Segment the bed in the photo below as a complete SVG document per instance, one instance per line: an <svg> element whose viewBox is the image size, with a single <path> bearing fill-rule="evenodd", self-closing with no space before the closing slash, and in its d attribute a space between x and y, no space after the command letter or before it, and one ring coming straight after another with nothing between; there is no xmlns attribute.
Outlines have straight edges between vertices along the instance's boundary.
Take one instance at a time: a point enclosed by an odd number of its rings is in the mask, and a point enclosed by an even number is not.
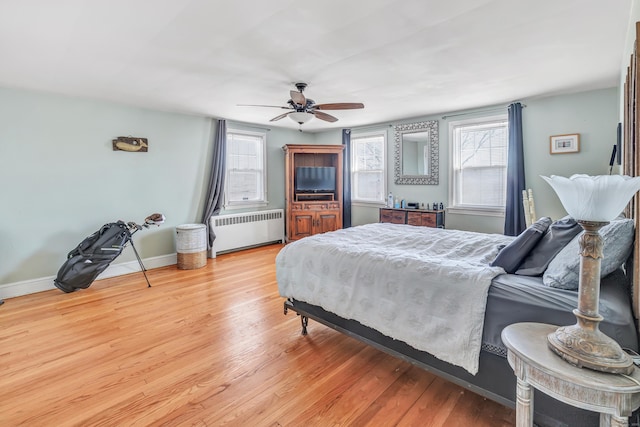
<svg viewBox="0 0 640 427"><path fill-rule="evenodd" d="M559 230L571 220L566 218L555 222L547 221L543 231L535 229L537 222L516 238L508 236L384 223L364 225L308 237L285 246L276 258L276 270L279 292L285 299L284 312L292 311L300 315L304 335L309 318L415 364L477 393L508 406L515 407L516 379L506 359L506 350L500 338L501 329L512 323L528 321L567 325L576 323L572 311L577 305L577 291L572 289L579 273L575 264L565 265L568 259L577 259L577 237L557 232L564 237L544 266L544 274L524 275L536 270L512 267L513 259L503 255L518 252L518 265L530 266L544 235L549 242L551 230ZM634 221L621 218L611 223L612 234L605 236L605 253L616 253L604 261L600 298L600 313L605 319L600 325L601 330L618 341L623 348L638 351L638 336L633 308L631 287L623 266L630 254L634 238ZM534 419L541 426L598 425L598 415L560 403L537 392ZM536 240L526 237L536 234Z"/></svg>

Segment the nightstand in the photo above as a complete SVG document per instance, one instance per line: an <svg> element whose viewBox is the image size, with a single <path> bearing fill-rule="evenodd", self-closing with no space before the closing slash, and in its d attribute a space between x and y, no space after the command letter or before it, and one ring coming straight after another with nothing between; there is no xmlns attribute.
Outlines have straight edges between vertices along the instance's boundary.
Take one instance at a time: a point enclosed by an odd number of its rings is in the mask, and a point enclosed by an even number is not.
<svg viewBox="0 0 640 427"><path fill-rule="evenodd" d="M605 373L573 366L562 359L550 350L547 345L547 335L555 330L557 326L535 323L517 323L506 327L502 332L502 340L508 350L508 360L517 378L516 403L516 427L533 427L533 392L532 387L562 402L584 409L600 413L600 426L628 426L628 418L636 408L640 407L640 371L637 367L630 376Z"/></svg>

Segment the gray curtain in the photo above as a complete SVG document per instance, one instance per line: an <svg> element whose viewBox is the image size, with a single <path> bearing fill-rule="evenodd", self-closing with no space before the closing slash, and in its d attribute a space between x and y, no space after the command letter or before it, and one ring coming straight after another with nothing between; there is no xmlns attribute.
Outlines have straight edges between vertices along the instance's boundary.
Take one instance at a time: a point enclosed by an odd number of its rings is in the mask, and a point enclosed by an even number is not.
<svg viewBox="0 0 640 427"><path fill-rule="evenodd" d="M509 129L508 142L507 184L504 235L515 236L525 230L526 226L522 201L522 192L525 188L525 178L522 127L522 107L520 103L516 102L508 106L508 125Z"/></svg>
<svg viewBox="0 0 640 427"><path fill-rule="evenodd" d="M351 227L351 184L350 180L351 150L350 144L351 140L351 129L342 129L342 143L345 147L343 153L343 228L347 228Z"/></svg>
<svg viewBox="0 0 640 427"><path fill-rule="evenodd" d="M207 248L210 250L216 237L209 224L211 216L218 215L223 205L224 188L226 153L226 120L218 120L212 153L211 172L209 178L207 192L201 223L205 224L207 228Z"/></svg>

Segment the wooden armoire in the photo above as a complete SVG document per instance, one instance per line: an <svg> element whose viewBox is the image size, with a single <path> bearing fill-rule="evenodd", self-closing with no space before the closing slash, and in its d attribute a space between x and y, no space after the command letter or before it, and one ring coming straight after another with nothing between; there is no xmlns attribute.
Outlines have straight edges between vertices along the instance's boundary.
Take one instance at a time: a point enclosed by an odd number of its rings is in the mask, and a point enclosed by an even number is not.
<svg viewBox="0 0 640 427"><path fill-rule="evenodd" d="M344 145L302 145L288 144L282 147L285 153L285 206L286 210L285 219L286 235L287 241L294 241L304 237L342 228L343 198L343 155ZM300 173L299 168L327 168L335 172L333 189L324 189L320 191L310 191L297 187L296 175Z"/></svg>

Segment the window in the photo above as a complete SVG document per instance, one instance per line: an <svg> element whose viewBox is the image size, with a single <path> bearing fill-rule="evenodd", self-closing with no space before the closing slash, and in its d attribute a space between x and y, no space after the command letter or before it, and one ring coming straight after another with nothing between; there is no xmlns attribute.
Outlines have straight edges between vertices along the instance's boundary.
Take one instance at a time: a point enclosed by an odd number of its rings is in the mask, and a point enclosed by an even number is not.
<svg viewBox="0 0 640 427"><path fill-rule="evenodd" d="M386 177L386 132L374 133L357 135L353 135L351 139L351 170L352 202L384 204L386 201L385 189Z"/></svg>
<svg viewBox="0 0 640 427"><path fill-rule="evenodd" d="M498 116L450 123L449 131L452 150L452 160L449 208L457 213L467 213L491 215L504 215L506 192L506 179L508 136L508 121L506 116Z"/></svg>
<svg viewBox="0 0 640 427"><path fill-rule="evenodd" d="M266 134L246 131L227 130L226 153L225 202L225 207L244 207L263 206L267 204L266 193L266 163L265 159L266 143Z"/></svg>

